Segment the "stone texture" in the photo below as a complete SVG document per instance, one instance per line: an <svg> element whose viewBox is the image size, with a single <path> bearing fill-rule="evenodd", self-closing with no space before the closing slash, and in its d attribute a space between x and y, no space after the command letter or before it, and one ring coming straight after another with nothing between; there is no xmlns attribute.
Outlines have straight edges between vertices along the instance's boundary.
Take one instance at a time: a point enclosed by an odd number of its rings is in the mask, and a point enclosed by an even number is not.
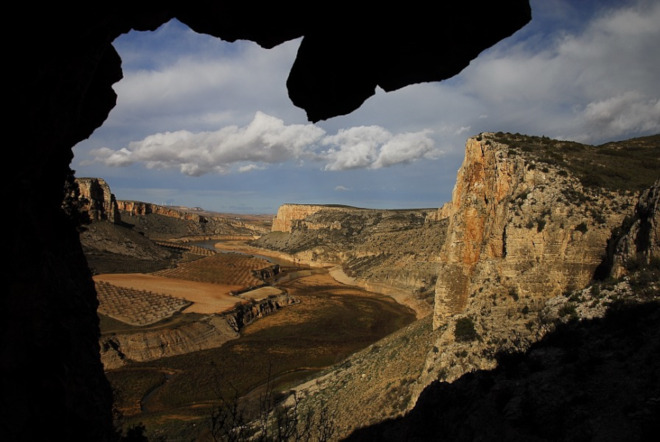
<svg viewBox="0 0 660 442"><path fill-rule="evenodd" d="M592 278L603 259L612 230L623 221L626 214L612 207L633 205L633 196L585 188L576 177L560 173L561 169L549 164L537 167L534 157L512 152L507 145L497 142L487 133L467 140L465 159L459 171L452 197L447 239L442 247L436 291L434 327L440 327L448 317L464 312L469 297L482 292L507 294L515 292L518 297L533 299L546 299L569 289L584 287ZM568 196L577 192L584 197L584 201L571 200Z"/></svg>
<svg viewBox="0 0 660 442"><path fill-rule="evenodd" d="M620 277L628 273L628 268L651 264L652 261L660 262L660 179L650 188L641 194L637 203L633 216L623 221L620 231L620 237L613 238L612 257L612 276Z"/></svg>
<svg viewBox="0 0 660 442"><path fill-rule="evenodd" d="M116 199L106 181L100 178L76 178L80 194L80 198L86 203L80 209L86 211L92 221L108 221L114 223L119 223L121 219Z"/></svg>

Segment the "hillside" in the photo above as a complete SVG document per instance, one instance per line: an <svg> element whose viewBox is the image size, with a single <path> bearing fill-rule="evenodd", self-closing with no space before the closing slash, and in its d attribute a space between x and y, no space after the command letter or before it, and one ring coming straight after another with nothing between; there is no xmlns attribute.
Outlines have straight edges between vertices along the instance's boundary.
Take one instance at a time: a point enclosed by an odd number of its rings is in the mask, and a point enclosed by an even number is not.
<svg viewBox="0 0 660 442"><path fill-rule="evenodd" d="M427 401L438 382L451 384L472 372L494 370L505 354L523 354L536 342L552 334L558 324L603 317L613 305L650 303L659 298L660 260L660 177L657 172L636 174L635 179L604 181L600 188L585 170L602 179L615 176L616 164L654 163L658 158L658 136L599 147L582 145L577 149L569 142L508 134L482 134L467 141L465 161L459 171L451 202L439 209L434 219L444 219L446 233L434 245L424 244L438 251L431 259L437 264L433 324L423 339L410 330L401 332L399 339L387 340L389 362L381 360L380 343L354 356L319 380L319 385L302 386L297 391L301 407L325 404L332 409L343 429L347 432L371 422L404 415L420 399L419 406L402 425L422 425L416 416L432 414L439 401L452 401L455 394L466 395L465 404L473 400L468 381L456 383L457 393ZM299 244L310 244L307 250L323 251L340 249L343 244L349 255L371 241L351 234L337 212L319 210L290 223L291 232L274 232L263 237L300 257ZM410 363L395 379L386 369L400 355L417 354L422 347L427 354L424 363L413 357L405 359ZM386 433L393 428L394 440L406 433L388 424L356 435L357 440L387 439ZM603 160L611 157L610 151L626 152L626 163ZM582 167L589 157L604 165L601 169ZM604 336L602 346L629 345ZM636 409L648 410L647 406L634 401L648 400L630 395ZM577 378L569 378L566 387L580 391ZM558 152L562 161L547 161L548 152ZM432 427L417 440L428 440L438 428ZM566 403L561 401L549 406L557 414ZM367 397L371 387L380 391L379 399ZM363 405L365 400L379 404L374 411ZM611 361L606 356L600 369L609 370ZM392 243L391 250L406 245L400 241ZM413 232L420 228L409 227L398 232ZM442 425L453 426L452 417ZM646 372L632 370L633 377ZM270 237L281 237L281 242L272 241ZM342 397L335 403L331 397Z"/></svg>
<svg viewBox="0 0 660 442"><path fill-rule="evenodd" d="M654 422L644 417L657 411L658 384L644 378L658 369L657 344L635 340L635 332L657 337L656 303L660 297L660 184L660 135L594 146L517 134L483 133L467 140L465 160L459 172L451 201L439 209L379 210L337 206L284 204L273 221L271 230L249 244L280 253L306 265L340 268L352 283L389 295L416 308L419 320L344 360L311 381L288 390L298 410L313 410L330 419L338 439L353 433L354 440L399 440L402 434L426 441L440 432L458 440L510 438L514 440L541 440L548 434L561 441L582 435L603 437L601 420L584 417L601 412L608 417L610 435L628 432L634 440L643 440ZM187 221L153 212L130 228L146 236L159 229L163 238L200 232ZM475 427L470 417L493 423L493 433L461 432L460 426ZM606 385L607 378L629 376L623 389ZM573 418L561 412L568 407L578 409L581 417ZM599 406L608 397L616 398L611 407ZM543 393L560 385L557 395ZM639 328L630 327L639 314ZM429 418L438 425L422 425ZM555 425L566 429L552 434ZM638 432L626 430L639 423Z"/></svg>
<svg viewBox="0 0 660 442"><path fill-rule="evenodd" d="M192 250L184 243L208 239L252 239L270 230L271 217L267 215L241 215L216 213L197 208L175 207L132 201L117 201L105 181L98 178L78 178L79 196L78 209L87 215L89 222L80 226L80 240L89 266L93 273L143 272L147 273L172 267L180 260L187 259L186 254ZM204 254L201 250L192 255ZM178 246L171 241L182 243Z"/></svg>
<svg viewBox="0 0 660 442"><path fill-rule="evenodd" d="M438 262L437 257L446 232L447 224L445 220L436 221L436 209L396 210L365 209L345 206L285 205L281 206L273 222L273 231L249 243L255 246L285 253L297 261L314 266L341 266L345 274L352 278L352 282L365 288L392 296L416 310L419 318L431 313Z"/></svg>

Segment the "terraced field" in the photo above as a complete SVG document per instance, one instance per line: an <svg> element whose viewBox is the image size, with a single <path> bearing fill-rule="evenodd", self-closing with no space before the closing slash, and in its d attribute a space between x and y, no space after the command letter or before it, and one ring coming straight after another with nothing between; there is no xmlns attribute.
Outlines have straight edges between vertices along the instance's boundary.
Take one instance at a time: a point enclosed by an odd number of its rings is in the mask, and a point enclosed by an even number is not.
<svg viewBox="0 0 660 442"><path fill-rule="evenodd" d="M185 299L144 290L138 290L114 285L104 281L95 281L99 302L98 312L102 314L130 325L141 326L153 324L167 318L191 305L191 301Z"/></svg>
<svg viewBox="0 0 660 442"><path fill-rule="evenodd" d="M248 302L284 292L301 301L252 323L240 331L240 338L230 340L220 346L145 362L130 362L127 366L107 371L108 378L119 396L116 406L124 412L125 426L142 422L152 438L181 436L183 441L208 429L208 417L219 398L238 393L248 410L269 381L270 372L275 390L287 388L342 360L353 353L415 320L413 312L390 298L337 282L326 269L310 269L306 267L282 266L279 273L266 284L259 276L263 270L273 270L273 264L268 260L241 253L217 253L180 264L177 268L146 274L97 275L94 280L133 286L133 294L142 293L138 288L147 292L160 293L194 302L183 310L182 318L204 317L184 314L198 309L196 313L214 313L222 302ZM118 302L128 309L138 308L130 298ZM105 302L101 313L110 311L110 302ZM165 302L155 295L152 302ZM178 287L185 288L188 292L177 292Z"/></svg>
<svg viewBox="0 0 660 442"><path fill-rule="evenodd" d="M162 270L154 273L154 275L185 280L232 286L250 287L261 286L264 282L254 273L271 265L269 261L251 256L235 253L218 253L191 262L183 263L175 268Z"/></svg>

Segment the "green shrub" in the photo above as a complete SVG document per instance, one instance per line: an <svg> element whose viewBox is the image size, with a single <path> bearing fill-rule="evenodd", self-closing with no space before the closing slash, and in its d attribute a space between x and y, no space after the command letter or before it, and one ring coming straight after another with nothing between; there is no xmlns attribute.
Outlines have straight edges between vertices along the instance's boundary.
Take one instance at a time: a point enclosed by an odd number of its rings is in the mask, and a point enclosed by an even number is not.
<svg viewBox="0 0 660 442"><path fill-rule="evenodd" d="M474 323L472 319L468 317L464 317L456 320L455 330L454 332L456 341L465 342L476 340L479 337L474 326Z"/></svg>
<svg viewBox="0 0 660 442"><path fill-rule="evenodd" d="M540 219L536 221L538 222L537 226L537 232L541 232L544 228L546 224L546 222L544 219Z"/></svg>
<svg viewBox="0 0 660 442"><path fill-rule="evenodd" d="M568 316L569 318L574 319L572 318L577 318L577 313L576 308L574 304L569 302L569 303L564 304L560 309L558 313L561 318Z"/></svg>
<svg viewBox="0 0 660 442"><path fill-rule="evenodd" d="M579 232L586 233L588 230L588 228L585 222L583 222L579 224L575 227L576 232L577 231L581 231Z"/></svg>
<svg viewBox="0 0 660 442"><path fill-rule="evenodd" d="M509 290L509 295L514 301L518 301L519 297L517 289L518 288L512 287Z"/></svg>

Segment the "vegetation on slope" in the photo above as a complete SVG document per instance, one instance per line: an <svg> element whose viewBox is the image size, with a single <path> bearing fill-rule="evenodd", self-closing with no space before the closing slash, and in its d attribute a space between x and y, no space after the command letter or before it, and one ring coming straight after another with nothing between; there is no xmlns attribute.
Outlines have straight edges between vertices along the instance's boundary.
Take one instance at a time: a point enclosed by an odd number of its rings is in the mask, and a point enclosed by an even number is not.
<svg viewBox="0 0 660 442"><path fill-rule="evenodd" d="M544 136L532 136L498 132L488 135L493 141L509 145L509 153L515 153L536 159L539 162L557 166L567 174L575 175L585 187L606 189L612 191L638 191L649 187L657 180L660 167L660 134L604 144L599 146L593 146L570 141L555 140Z"/></svg>

